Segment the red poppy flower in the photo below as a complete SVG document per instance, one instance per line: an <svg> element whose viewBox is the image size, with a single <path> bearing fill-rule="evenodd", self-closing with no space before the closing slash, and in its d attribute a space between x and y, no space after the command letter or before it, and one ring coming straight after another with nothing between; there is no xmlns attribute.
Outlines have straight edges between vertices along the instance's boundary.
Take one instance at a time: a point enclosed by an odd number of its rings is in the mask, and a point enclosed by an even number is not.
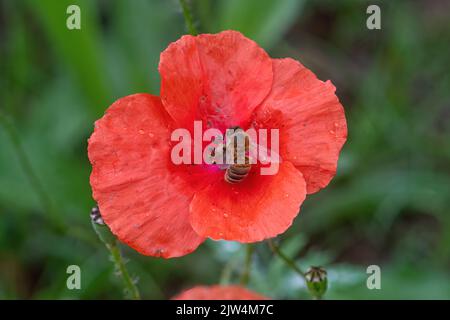
<svg viewBox="0 0 450 320"><path fill-rule="evenodd" d="M311 71L293 59L272 59L255 42L234 31L225 31L217 34L188 35L171 44L161 55L159 69L161 76L161 98L147 94L135 94L119 99L109 107L104 116L96 122L94 132L89 140L88 152L93 168L90 180L94 198L97 202L105 222L119 239L143 254L168 258L189 254L206 238L253 242L276 236L286 230L297 215L307 193L313 193L326 186L335 174L339 153L346 139L347 131L343 108L335 94L335 88L330 81L321 82ZM231 184L224 180L224 172L209 165L174 165L170 157L172 145L171 132L177 128L192 129L194 119L202 122L204 127L213 127L222 130L233 127L279 129L281 163L277 174L264 176L254 169L241 183Z"/></svg>
<svg viewBox="0 0 450 320"><path fill-rule="evenodd" d="M176 296L171 299L176 300L267 300L268 298L253 292L245 288L235 285L225 286L221 286L217 285L215 286L198 286L185 291Z"/></svg>

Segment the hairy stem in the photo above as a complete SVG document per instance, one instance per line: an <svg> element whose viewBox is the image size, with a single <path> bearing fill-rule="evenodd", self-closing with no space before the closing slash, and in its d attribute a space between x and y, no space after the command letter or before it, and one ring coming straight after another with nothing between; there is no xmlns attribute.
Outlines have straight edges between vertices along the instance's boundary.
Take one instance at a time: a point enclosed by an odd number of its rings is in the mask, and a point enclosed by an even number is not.
<svg viewBox="0 0 450 320"><path fill-rule="evenodd" d="M269 239L268 243L272 251L281 259L285 262L287 266L288 266L298 274L306 281L306 277L304 272L298 267L294 260L293 260L280 250L280 249L273 241Z"/></svg>
<svg viewBox="0 0 450 320"><path fill-rule="evenodd" d="M126 264L120 250L117 239L110 230L108 226L104 222L101 216L101 214L97 206L91 210L90 218L92 226L95 232L99 238L107 248L111 255L111 259L115 266L116 272L120 274L122 278L125 289L130 298L137 300L140 299L140 294L138 289L135 283L129 273L125 265Z"/></svg>
<svg viewBox="0 0 450 320"><path fill-rule="evenodd" d="M118 246L117 242L113 244L106 244L106 246L110 252L113 261L118 272L120 272L125 287L128 293L132 299L137 300L141 299L139 291L128 271L125 265L125 262Z"/></svg>

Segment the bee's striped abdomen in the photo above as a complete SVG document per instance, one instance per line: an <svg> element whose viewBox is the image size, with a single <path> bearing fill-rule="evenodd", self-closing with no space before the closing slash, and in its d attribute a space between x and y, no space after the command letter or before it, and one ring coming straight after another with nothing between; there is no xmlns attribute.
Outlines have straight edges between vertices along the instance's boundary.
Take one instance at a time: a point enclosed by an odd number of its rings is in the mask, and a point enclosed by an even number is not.
<svg viewBox="0 0 450 320"><path fill-rule="evenodd" d="M245 178L247 177L251 168L251 164L233 164L228 167L225 173L224 178L228 183L233 183L231 184L237 183L241 181Z"/></svg>

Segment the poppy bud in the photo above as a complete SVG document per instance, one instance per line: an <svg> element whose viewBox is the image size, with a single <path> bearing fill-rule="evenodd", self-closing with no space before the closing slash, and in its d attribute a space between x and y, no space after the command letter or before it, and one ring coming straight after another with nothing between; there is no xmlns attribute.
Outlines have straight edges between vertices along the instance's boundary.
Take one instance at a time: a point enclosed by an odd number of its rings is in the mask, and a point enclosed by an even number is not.
<svg viewBox="0 0 450 320"><path fill-rule="evenodd" d="M105 224L101 216L98 206L96 206L91 209L91 213L90 215L92 222L93 222L99 225L103 225Z"/></svg>
<svg viewBox="0 0 450 320"><path fill-rule="evenodd" d="M107 246L111 246L116 244L116 237L113 235L108 227L104 222L101 216L98 206L96 206L92 208L90 216L92 225L95 231L103 243Z"/></svg>
<svg viewBox="0 0 450 320"><path fill-rule="evenodd" d="M316 299L320 299L325 293L327 289L327 273L324 268L320 267L311 266L308 270L305 275L306 281L307 286L312 296Z"/></svg>

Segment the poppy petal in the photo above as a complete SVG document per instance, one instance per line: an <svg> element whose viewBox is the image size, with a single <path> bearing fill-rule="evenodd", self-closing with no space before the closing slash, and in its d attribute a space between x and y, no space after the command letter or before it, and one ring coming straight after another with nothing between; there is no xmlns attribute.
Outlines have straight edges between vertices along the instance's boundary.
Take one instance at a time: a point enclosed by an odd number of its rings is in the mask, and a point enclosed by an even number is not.
<svg viewBox="0 0 450 320"><path fill-rule="evenodd" d="M274 175L260 175L258 168L252 169L247 177L238 184L232 185L222 179L195 194L190 207L190 219L192 227L200 235L217 240L222 239L243 242L254 242L273 237L283 232L291 225L293 220L298 214L300 205L304 201L306 194L306 185L302 175L290 162L281 162L279 168L278 173Z"/></svg>
<svg viewBox="0 0 450 320"><path fill-rule="evenodd" d="M286 59L273 59L274 77L272 91L257 110L254 123L256 127L273 128L277 126L280 130L280 152L283 159L292 162L302 173L306 181L308 194L314 193L326 186L335 175L340 151L347 138L347 126L343 107L335 94L335 88L330 81L320 81L312 72L297 61L288 58Z"/></svg>
<svg viewBox="0 0 450 320"><path fill-rule="evenodd" d="M268 298L237 285L223 286L216 285L214 286L198 286L187 290L172 298L174 300L267 300Z"/></svg>
<svg viewBox="0 0 450 320"><path fill-rule="evenodd" d="M186 35L172 44L161 54L159 68L161 76L161 99L167 111L180 127L190 128L194 120L202 120L206 126L222 130L238 125L242 126L248 119L254 109L260 104L270 91L273 79L272 62L267 53L254 42L235 31L224 31L217 34L202 34L197 37Z"/></svg>
<svg viewBox="0 0 450 320"><path fill-rule="evenodd" d="M135 94L120 99L111 105L103 117L96 122L94 132L89 140L88 153L93 169L90 179L94 198L98 203L102 217L113 233L122 241L143 254L152 256L173 257L181 256L192 252L204 239L194 232L188 221L189 207L193 194L188 181L169 168L170 164L170 118L164 110L159 98L146 94Z"/></svg>

